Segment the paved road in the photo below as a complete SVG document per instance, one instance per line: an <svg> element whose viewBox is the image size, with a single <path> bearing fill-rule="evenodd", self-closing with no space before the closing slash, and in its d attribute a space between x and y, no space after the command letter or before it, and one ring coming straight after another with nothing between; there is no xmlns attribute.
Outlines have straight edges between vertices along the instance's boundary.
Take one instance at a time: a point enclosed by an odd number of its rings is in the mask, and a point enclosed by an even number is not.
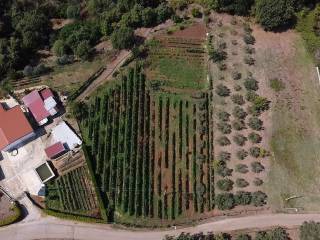
<svg viewBox="0 0 320 240"><path fill-rule="evenodd" d="M36 221L19 223L6 227L0 229L0 239L13 240L55 239L67 239L90 240L104 240L108 239L117 240L160 240L166 235L175 235L184 232L196 233L201 231L206 232L210 231L214 232L238 230L252 228L266 228L276 226L294 227L299 225L303 222L309 220L320 221L320 214L271 214L267 215L258 215L225 219L202 224L194 227L189 227L177 230L163 231L158 230L152 231L136 231L116 229L109 225L80 223L62 220L51 217L46 217Z"/></svg>

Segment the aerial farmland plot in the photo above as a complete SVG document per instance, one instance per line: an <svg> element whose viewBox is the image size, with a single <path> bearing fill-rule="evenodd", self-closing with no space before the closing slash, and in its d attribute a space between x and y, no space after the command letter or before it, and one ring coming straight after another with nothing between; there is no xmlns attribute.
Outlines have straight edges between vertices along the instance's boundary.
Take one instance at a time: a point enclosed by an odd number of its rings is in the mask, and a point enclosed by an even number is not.
<svg viewBox="0 0 320 240"><path fill-rule="evenodd" d="M197 24L169 35L164 32L157 35L147 43L149 54L143 63L137 62L115 81L109 84L88 101L79 121L93 164L93 170L108 212L116 222L138 225L164 225L177 223L190 222L196 219L225 214L236 214L254 211L266 211L265 207L267 196L262 190L264 166L269 152L258 144L262 138L259 133L263 126L257 116L247 116L253 127L243 131L234 129L234 136L228 139L229 125L228 120L232 113L232 109L237 107L237 111L232 118L233 128L241 128L247 115L241 108L243 104L234 104L231 97L220 97L218 92L220 81L217 76L221 73L210 71L214 68L218 68L219 64L212 62L210 54L219 38L210 33L210 28ZM223 108L227 110L231 109L220 123L216 117L221 115L220 99L231 99ZM223 124L227 125L225 134L221 134ZM249 141L246 149L243 142ZM241 143L231 145L229 141ZM239 101L246 101L243 95ZM243 29L244 24L237 27ZM269 105L261 96L262 101Z"/></svg>

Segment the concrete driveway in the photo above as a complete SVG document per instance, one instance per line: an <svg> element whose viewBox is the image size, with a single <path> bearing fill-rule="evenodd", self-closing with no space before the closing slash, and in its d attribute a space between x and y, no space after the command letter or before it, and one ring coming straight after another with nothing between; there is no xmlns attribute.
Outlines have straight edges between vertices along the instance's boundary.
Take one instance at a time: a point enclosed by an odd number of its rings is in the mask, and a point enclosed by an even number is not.
<svg viewBox="0 0 320 240"><path fill-rule="evenodd" d="M0 162L0 166L2 170L4 175L4 180L0 181L0 185L4 187L12 196L12 197L17 198L27 191L33 194L37 193L37 189L39 189L40 180L34 170L37 167L46 161L46 158L44 150L44 145L41 139L38 138L33 141L18 149L18 153L15 157L10 153L2 152L3 158Z"/></svg>

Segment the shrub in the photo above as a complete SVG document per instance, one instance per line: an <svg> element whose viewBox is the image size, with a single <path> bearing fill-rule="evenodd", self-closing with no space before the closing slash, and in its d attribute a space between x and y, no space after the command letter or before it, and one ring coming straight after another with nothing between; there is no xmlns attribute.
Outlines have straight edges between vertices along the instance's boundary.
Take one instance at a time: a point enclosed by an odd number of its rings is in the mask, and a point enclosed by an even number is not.
<svg viewBox="0 0 320 240"><path fill-rule="evenodd" d="M319 239L320 233L320 223L318 222L311 221L309 222L304 222L300 227L300 232L299 237L300 235L300 240L315 240Z"/></svg>
<svg viewBox="0 0 320 240"><path fill-rule="evenodd" d="M236 41L235 39L230 42L235 46L238 44L237 39Z"/></svg>
<svg viewBox="0 0 320 240"><path fill-rule="evenodd" d="M227 65L224 63L220 63L222 62L218 63L218 67L220 71L225 71L227 69Z"/></svg>
<svg viewBox="0 0 320 240"><path fill-rule="evenodd" d="M227 45L225 41L219 41L218 44L218 49L222 50L227 48Z"/></svg>
<svg viewBox="0 0 320 240"><path fill-rule="evenodd" d="M240 146L243 146L247 140L247 138L241 134L238 134L234 136L233 135L233 139L236 144Z"/></svg>
<svg viewBox="0 0 320 240"><path fill-rule="evenodd" d="M231 157L231 154L227 152L223 151L219 153L218 158L219 161L223 161L226 162L224 161L229 161Z"/></svg>
<svg viewBox="0 0 320 240"><path fill-rule="evenodd" d="M270 231L269 235L269 239L280 240L288 240L290 239L288 234L285 229L281 227L278 227ZM311 239L313 238L309 238L307 239ZM303 240L302 238L301 240Z"/></svg>
<svg viewBox="0 0 320 240"><path fill-rule="evenodd" d="M75 55L81 59L82 60L87 60L89 57L90 50L90 46L89 41L85 40L87 41L81 41L78 45L75 51Z"/></svg>
<svg viewBox="0 0 320 240"><path fill-rule="evenodd" d="M233 208L235 204L234 197L235 196L231 193L221 193L223 194L218 194L215 198L215 203L217 206L219 210L228 210Z"/></svg>
<svg viewBox="0 0 320 240"><path fill-rule="evenodd" d="M246 95L246 100L250 102L254 102L257 97L258 97L260 96L253 91L248 91Z"/></svg>
<svg viewBox="0 0 320 240"><path fill-rule="evenodd" d="M209 52L210 59L214 62L216 62L214 63L220 62L226 59L227 57L227 53L224 51L220 49L211 49Z"/></svg>
<svg viewBox="0 0 320 240"><path fill-rule="evenodd" d="M259 147L253 146L255 147L252 147L249 149L250 155L256 158L260 157L261 149Z"/></svg>
<svg viewBox="0 0 320 240"><path fill-rule="evenodd" d="M226 122L229 121L230 117L230 114L224 111L219 111L217 114L219 120Z"/></svg>
<svg viewBox="0 0 320 240"><path fill-rule="evenodd" d="M242 149L238 151L237 150L236 156L237 156L239 160L243 160L248 156L248 152L243 149Z"/></svg>
<svg viewBox="0 0 320 240"><path fill-rule="evenodd" d="M193 8L191 11L192 16L196 18L201 18L202 16L202 14L199 8Z"/></svg>
<svg viewBox="0 0 320 240"><path fill-rule="evenodd" d="M239 91L243 88L239 85L237 84L235 86L234 84L234 89L235 91Z"/></svg>
<svg viewBox="0 0 320 240"><path fill-rule="evenodd" d="M231 175L233 171L232 169L227 168L226 163L223 161L219 161L217 165L216 171L219 176L224 177L231 176Z"/></svg>
<svg viewBox="0 0 320 240"><path fill-rule="evenodd" d="M263 129L263 121L256 117L251 117L248 122L248 126L254 130L259 131Z"/></svg>
<svg viewBox="0 0 320 240"><path fill-rule="evenodd" d="M238 178L237 180L236 178L236 185L237 187L242 188L247 187L249 184L246 180L242 178Z"/></svg>
<svg viewBox="0 0 320 240"><path fill-rule="evenodd" d="M295 1L279 0L257 0L255 9L256 17L257 21L263 26L265 30L272 30L280 27L287 26L293 19L295 15L294 2Z"/></svg>
<svg viewBox="0 0 320 240"><path fill-rule="evenodd" d="M219 123L217 125L218 130L222 133L225 134L230 134L232 130L231 129L231 125L227 123L223 122Z"/></svg>
<svg viewBox="0 0 320 240"><path fill-rule="evenodd" d="M270 238L267 232L263 231L260 231L256 234L255 239L256 240L270 240Z"/></svg>
<svg viewBox="0 0 320 240"><path fill-rule="evenodd" d="M235 171L243 174L247 173L249 170L248 171L248 166L244 164L237 164L235 168Z"/></svg>
<svg viewBox="0 0 320 240"><path fill-rule="evenodd" d="M55 55L60 57L64 55L66 52L66 46L63 40L56 40L54 43L53 48L52 46L52 51L53 51Z"/></svg>
<svg viewBox="0 0 320 240"><path fill-rule="evenodd" d="M236 131L241 131L241 130L245 129L245 125L244 121L240 120L236 120L232 122L232 125L233 129L238 130Z"/></svg>
<svg viewBox="0 0 320 240"><path fill-rule="evenodd" d="M250 236L247 234L241 234L237 236L236 239L237 240L251 240L252 239L251 236Z"/></svg>
<svg viewBox="0 0 320 240"><path fill-rule="evenodd" d="M29 77L33 75L33 67L29 65L28 65L24 67L23 71L23 75L27 77Z"/></svg>
<svg viewBox="0 0 320 240"><path fill-rule="evenodd" d="M220 84L218 85L217 86L215 92L220 96L225 97L230 95L230 89L225 86L221 84Z"/></svg>
<svg viewBox="0 0 320 240"><path fill-rule="evenodd" d="M65 65L70 64L74 62L74 56L72 55L63 55L63 56L58 58L57 60L57 64L61 65Z"/></svg>
<svg viewBox="0 0 320 240"><path fill-rule="evenodd" d="M258 90L259 86L258 88L258 82L253 78L246 78L244 82L244 85L246 89L250 91L251 90L255 91Z"/></svg>
<svg viewBox="0 0 320 240"><path fill-rule="evenodd" d="M238 80L241 79L242 75L241 73L237 71L233 71L232 73L232 77L234 80Z"/></svg>
<svg viewBox="0 0 320 240"><path fill-rule="evenodd" d="M262 139L262 137L258 134L254 132L251 132L248 136L248 137L251 142L257 144L255 143L260 143Z"/></svg>
<svg viewBox="0 0 320 240"><path fill-rule="evenodd" d="M270 101L266 98L258 96L254 99L253 104L250 108L250 112L255 115L258 115L263 112L268 110L270 106Z"/></svg>
<svg viewBox="0 0 320 240"><path fill-rule="evenodd" d="M255 61L254 58L253 58L250 56L245 56L244 60L245 64L249 65L251 65L249 66L254 65Z"/></svg>
<svg viewBox="0 0 320 240"><path fill-rule="evenodd" d="M231 96L231 99L235 104L242 105L246 102L245 101L242 95L238 94L235 94Z"/></svg>
<svg viewBox="0 0 320 240"><path fill-rule="evenodd" d="M276 92L279 92L285 89L285 85L280 79L274 78L275 79L271 79L269 83L270 87Z"/></svg>
<svg viewBox="0 0 320 240"><path fill-rule="evenodd" d="M263 184L263 180L259 178L255 178L253 182L255 186L261 186Z"/></svg>
<svg viewBox="0 0 320 240"><path fill-rule="evenodd" d="M219 145L222 146L226 146L231 144L230 140L225 136L222 136L217 139L219 140L217 140Z"/></svg>
<svg viewBox="0 0 320 240"><path fill-rule="evenodd" d="M252 30L249 24L248 23L244 23L244 27L243 25L245 33L250 34L252 33Z"/></svg>
<svg viewBox="0 0 320 240"><path fill-rule="evenodd" d="M258 192L253 192L252 195L252 202L254 206L259 207L257 206L262 206L266 204L267 196L266 194L260 191L256 191ZM273 239L272 237L271 239Z"/></svg>
<svg viewBox="0 0 320 240"><path fill-rule="evenodd" d="M233 189L233 184L234 184L232 180L230 179L225 178L227 179L221 179L217 181L217 186L220 190L225 191L229 191Z"/></svg>
<svg viewBox="0 0 320 240"><path fill-rule="evenodd" d="M244 110L244 109L239 106L235 106L232 112L232 114L235 118L240 119L245 119L247 115L247 114Z"/></svg>
<svg viewBox="0 0 320 240"><path fill-rule="evenodd" d="M247 205L251 204L251 201L252 197L250 192L238 191L234 196L235 201L236 205Z"/></svg>
<svg viewBox="0 0 320 240"><path fill-rule="evenodd" d="M252 172L257 173L259 173L263 171L264 170L264 166L259 162L252 162L251 164Z"/></svg>
<svg viewBox="0 0 320 240"><path fill-rule="evenodd" d="M252 35L247 33L247 34L244 35L244 42L247 44L251 44L251 45L255 44L255 39Z"/></svg>
<svg viewBox="0 0 320 240"><path fill-rule="evenodd" d="M245 53L247 54L251 54L255 53L255 49L247 45L246 47L245 45Z"/></svg>
<svg viewBox="0 0 320 240"><path fill-rule="evenodd" d="M113 32L111 36L111 40L112 44L115 49L128 49L132 47L134 43L134 33L133 29L129 27L121 26L121 27L117 29Z"/></svg>

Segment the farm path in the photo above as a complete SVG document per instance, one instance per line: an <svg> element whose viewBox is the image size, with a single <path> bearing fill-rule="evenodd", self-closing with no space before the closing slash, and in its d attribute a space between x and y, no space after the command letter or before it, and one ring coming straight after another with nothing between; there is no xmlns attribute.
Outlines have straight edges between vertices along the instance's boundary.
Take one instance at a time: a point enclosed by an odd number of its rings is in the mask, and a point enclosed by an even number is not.
<svg viewBox="0 0 320 240"><path fill-rule="evenodd" d="M121 50L113 61L106 64L106 68L96 80L77 98L77 101L82 101L87 97L91 95L97 88L112 78L114 72L115 72L121 67L124 62L132 56L132 52L128 50ZM135 31L135 35L142 38L146 39L150 39L150 38L154 32L159 31L167 27L171 24L170 20L168 23L162 24L156 27L152 28L140 28Z"/></svg>
<svg viewBox="0 0 320 240"><path fill-rule="evenodd" d="M266 228L276 226L280 226L292 228L298 226L304 222L312 220L316 221L320 221L320 214L269 214L267 215L256 215L244 217L231 218L218 220L192 227L188 227L175 230L166 230L162 231L158 230L151 231L145 230L126 230L113 228L112 225L92 224L84 223L62 220L51 217L47 217L31 222L24 222L5 227L0 229L0 239L16 240L47 239L54 239L101 240L109 239L120 240L136 240L134 239L161 240L166 235L177 235L183 232L197 233L198 232L224 232L237 230Z"/></svg>

